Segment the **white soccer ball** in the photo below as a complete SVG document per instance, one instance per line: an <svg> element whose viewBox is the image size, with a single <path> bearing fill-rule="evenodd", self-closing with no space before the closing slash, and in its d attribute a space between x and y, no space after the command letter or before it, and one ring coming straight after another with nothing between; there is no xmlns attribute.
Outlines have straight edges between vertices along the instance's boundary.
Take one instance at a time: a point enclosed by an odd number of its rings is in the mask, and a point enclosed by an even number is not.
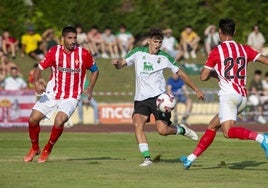
<svg viewBox="0 0 268 188"><path fill-rule="evenodd" d="M160 95L159 95L156 101L156 103L157 109L161 111L162 112L166 113L170 112L175 108L176 104L176 100L174 96L170 94L164 93Z"/></svg>

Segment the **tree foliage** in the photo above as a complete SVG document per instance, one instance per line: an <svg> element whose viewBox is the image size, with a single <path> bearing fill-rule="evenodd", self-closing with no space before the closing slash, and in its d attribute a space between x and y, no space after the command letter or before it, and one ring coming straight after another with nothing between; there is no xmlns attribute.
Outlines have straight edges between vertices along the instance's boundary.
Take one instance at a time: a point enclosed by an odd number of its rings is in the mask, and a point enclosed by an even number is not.
<svg viewBox="0 0 268 188"><path fill-rule="evenodd" d="M182 30L186 25L191 25L197 32L200 36L203 36L203 31L209 24L213 24L217 25L219 19L225 17L233 18L237 24L237 39L244 43L247 36L254 24L259 24L263 33L268 37L268 15L266 14L268 6L268 0L257 0L253 1L243 0L236 1L230 0L148 0L87 0L89 1L81 0L72 1L66 0L57 1L53 0L1 0L0 5L0 29L8 28L17 38L24 32L26 27L30 24L34 25L37 31L41 32L50 27L60 31L63 26L70 25L81 24L86 31L93 25L98 25L101 30L108 25L115 31L121 23L126 24L129 30L137 37L141 36L151 27L172 28L176 37L179 37ZM24 2L32 2L32 6L27 3Z"/></svg>

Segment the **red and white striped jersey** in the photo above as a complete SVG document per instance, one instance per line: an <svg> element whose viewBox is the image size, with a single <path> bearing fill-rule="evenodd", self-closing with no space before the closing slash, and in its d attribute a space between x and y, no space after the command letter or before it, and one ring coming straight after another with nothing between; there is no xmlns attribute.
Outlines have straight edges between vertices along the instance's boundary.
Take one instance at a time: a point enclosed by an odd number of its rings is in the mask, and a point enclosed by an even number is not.
<svg viewBox="0 0 268 188"><path fill-rule="evenodd" d="M51 74L50 79L47 85L46 92L48 94L53 95L55 99L74 98L79 98L83 90L84 83L86 79L86 71L95 63L90 53L85 49L80 47L76 47L71 53L64 52L64 47L60 45L56 46L51 48L43 60L39 63L39 67L43 70L49 67L51 68Z"/></svg>
<svg viewBox="0 0 268 188"><path fill-rule="evenodd" d="M240 94L243 96L247 96L246 84L247 70L248 63L254 61L258 58L260 54L249 46L240 44L233 41L225 41L213 49L209 55L204 67L209 69L213 69L217 72L219 79L219 85L221 89L218 94Z"/></svg>

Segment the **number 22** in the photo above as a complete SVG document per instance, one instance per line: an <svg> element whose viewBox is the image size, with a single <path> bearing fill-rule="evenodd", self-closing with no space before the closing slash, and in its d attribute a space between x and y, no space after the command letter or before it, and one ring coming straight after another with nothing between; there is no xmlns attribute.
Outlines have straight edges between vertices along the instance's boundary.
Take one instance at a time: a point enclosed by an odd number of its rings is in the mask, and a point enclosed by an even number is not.
<svg viewBox="0 0 268 188"><path fill-rule="evenodd" d="M226 66L226 68L224 72L224 74L225 78L230 79L236 78L235 77L234 73L235 74L237 75L235 76L239 79L245 79L245 75L242 71L246 70L245 69L246 64L245 59L244 57L239 57L235 59L237 60L235 60L231 57L229 57L224 60L224 66ZM231 71L236 64L238 67L236 73L234 72L232 76L231 73Z"/></svg>

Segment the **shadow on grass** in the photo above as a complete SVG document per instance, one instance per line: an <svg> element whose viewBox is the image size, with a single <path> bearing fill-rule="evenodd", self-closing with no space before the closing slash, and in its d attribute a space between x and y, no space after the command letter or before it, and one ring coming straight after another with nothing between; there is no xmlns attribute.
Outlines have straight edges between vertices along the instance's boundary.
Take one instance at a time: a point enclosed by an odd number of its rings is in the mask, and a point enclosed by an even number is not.
<svg viewBox="0 0 268 188"><path fill-rule="evenodd" d="M100 157L92 158L86 157L88 158L72 158L62 159L52 160L55 161L92 161L92 163L97 164L99 160L100 161L118 161L127 160L124 158L120 158L104 157Z"/></svg>
<svg viewBox="0 0 268 188"><path fill-rule="evenodd" d="M248 161L241 161L243 162L235 163L231 163L227 164L227 167L230 169L238 169L242 170L240 169L252 170L252 168L248 169L245 168L249 167L257 167L263 164L265 164L268 162L264 162ZM254 170L258 170L255 168L254 168Z"/></svg>
<svg viewBox="0 0 268 188"><path fill-rule="evenodd" d="M263 169L259 168L259 166L264 165L262 164L267 164L267 162L263 162L249 161L245 161L234 163L226 163L223 161L221 161L217 166L205 168L200 168L203 169L211 169L226 168L234 170L262 170L267 171L267 168ZM193 165L193 167L197 167L201 167L201 165L199 166L199 165L197 166ZM254 167L258 167L258 168L254 168Z"/></svg>

